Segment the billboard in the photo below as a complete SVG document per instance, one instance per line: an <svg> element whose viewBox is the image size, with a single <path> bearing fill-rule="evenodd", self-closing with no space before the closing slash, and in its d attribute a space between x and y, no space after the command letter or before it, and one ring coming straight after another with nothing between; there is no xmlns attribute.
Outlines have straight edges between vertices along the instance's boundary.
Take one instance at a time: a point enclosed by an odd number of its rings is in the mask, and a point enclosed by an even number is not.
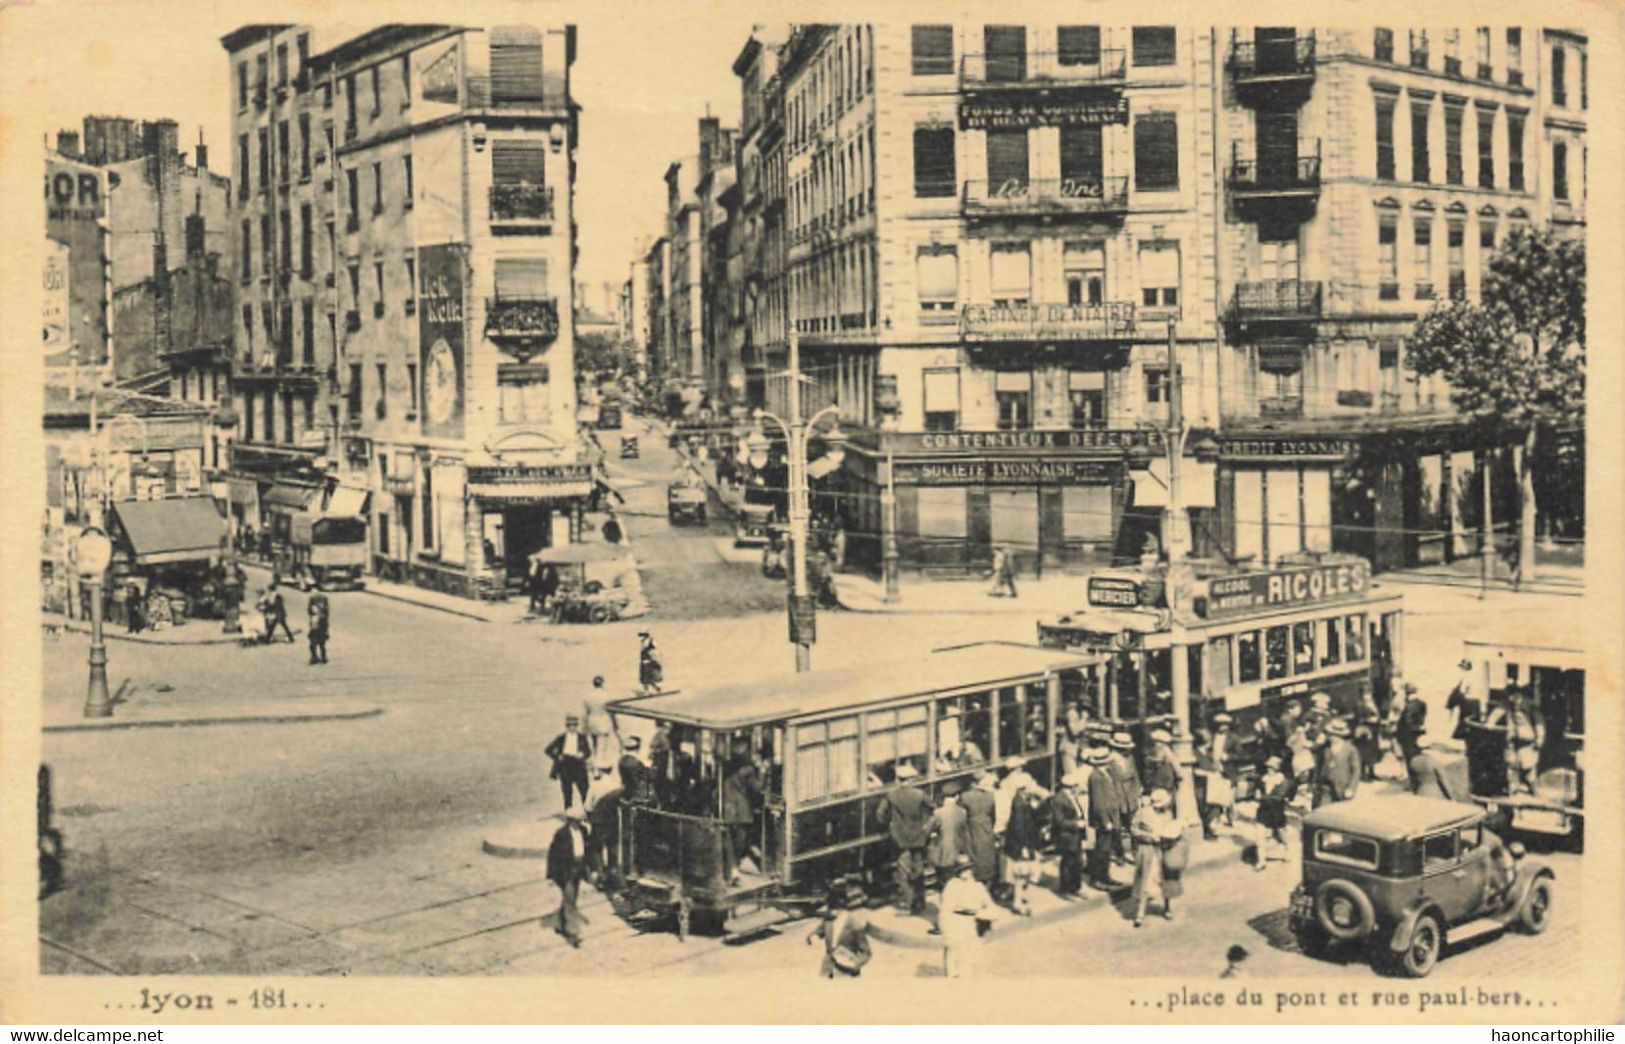
<svg viewBox="0 0 1625 1044"><path fill-rule="evenodd" d="M465 335L464 260L461 247L449 244L422 248L418 250L421 401L423 405L422 431L426 436L459 439L463 436L465 400L464 377L466 361Z"/></svg>
<svg viewBox="0 0 1625 1044"><path fill-rule="evenodd" d="M43 346L47 360L70 349L69 319L70 307L69 281L70 251L66 245L47 238L43 283Z"/></svg>
<svg viewBox="0 0 1625 1044"><path fill-rule="evenodd" d="M45 347L46 367L65 367L73 363L73 349L79 349L79 365L101 365L108 362L107 295L108 272L104 263L105 243L106 185L101 169L54 155L46 156L44 191L47 238L66 252L67 300L61 339L53 346L48 335ZM47 259L46 277L49 284L52 261Z"/></svg>

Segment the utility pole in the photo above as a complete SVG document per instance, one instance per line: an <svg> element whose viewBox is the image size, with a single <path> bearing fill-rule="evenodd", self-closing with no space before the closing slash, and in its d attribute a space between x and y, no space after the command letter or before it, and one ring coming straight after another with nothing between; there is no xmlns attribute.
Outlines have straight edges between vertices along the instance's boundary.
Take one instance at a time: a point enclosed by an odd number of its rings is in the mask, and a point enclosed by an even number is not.
<svg viewBox="0 0 1625 1044"><path fill-rule="evenodd" d="M1186 433L1182 408L1182 386L1177 348L1177 316L1169 316L1167 328L1168 402L1168 426L1164 437L1168 466L1168 501L1164 516L1164 541L1171 588L1174 571L1183 568L1190 549L1188 517L1181 498L1180 475ZM1172 698L1175 721L1172 748L1179 771L1175 806L1182 821L1188 823L1199 817L1196 801L1193 772L1195 761L1190 702L1189 662L1176 647L1170 659Z"/></svg>
<svg viewBox="0 0 1625 1044"><path fill-rule="evenodd" d="M792 561L793 568L790 625L795 646L796 672L807 672L810 668L810 643L801 629L811 623L808 610L807 555L808 518L805 433L801 424L801 375L799 363L799 342L795 282L792 277L789 281L788 379L789 385L788 422L786 430Z"/></svg>

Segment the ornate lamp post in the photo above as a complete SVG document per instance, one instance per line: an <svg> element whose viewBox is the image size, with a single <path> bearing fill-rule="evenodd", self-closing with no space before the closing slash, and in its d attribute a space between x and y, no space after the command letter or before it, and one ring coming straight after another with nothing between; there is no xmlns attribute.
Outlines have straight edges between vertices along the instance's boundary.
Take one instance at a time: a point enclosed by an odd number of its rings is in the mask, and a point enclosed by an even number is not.
<svg viewBox="0 0 1625 1044"><path fill-rule="evenodd" d="M90 526L83 529L75 541L74 555L77 571L90 585L92 631L89 655L89 678L83 716L89 718L112 717L112 705L109 697L106 669L107 658L103 629L103 591L104 577L112 557L112 544L106 533L98 527Z"/></svg>

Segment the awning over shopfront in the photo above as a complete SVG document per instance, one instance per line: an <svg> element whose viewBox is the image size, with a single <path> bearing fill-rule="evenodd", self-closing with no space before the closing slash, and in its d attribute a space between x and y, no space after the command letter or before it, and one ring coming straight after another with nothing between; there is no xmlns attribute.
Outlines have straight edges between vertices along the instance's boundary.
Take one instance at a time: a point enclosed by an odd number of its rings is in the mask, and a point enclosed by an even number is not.
<svg viewBox="0 0 1625 1044"><path fill-rule="evenodd" d="M253 479L234 477L228 477L227 482L229 503L251 507L257 507L259 500L258 482Z"/></svg>
<svg viewBox="0 0 1625 1044"><path fill-rule="evenodd" d="M148 501L127 501L113 505L113 509L137 564L152 565L207 559L219 553L225 530L224 520L214 500L208 496Z"/></svg>
<svg viewBox="0 0 1625 1044"><path fill-rule="evenodd" d="M340 484L332 492L325 511L329 515L365 515L369 506L370 490Z"/></svg>
<svg viewBox="0 0 1625 1044"><path fill-rule="evenodd" d="M283 483L274 483L262 498L262 506L268 510L277 510L287 513L308 510L310 504L319 492L315 486L299 486Z"/></svg>
<svg viewBox="0 0 1625 1044"><path fill-rule="evenodd" d="M585 465L566 465L469 467L468 472L468 491L471 496L487 500L528 501L586 498L594 491L589 469Z"/></svg>

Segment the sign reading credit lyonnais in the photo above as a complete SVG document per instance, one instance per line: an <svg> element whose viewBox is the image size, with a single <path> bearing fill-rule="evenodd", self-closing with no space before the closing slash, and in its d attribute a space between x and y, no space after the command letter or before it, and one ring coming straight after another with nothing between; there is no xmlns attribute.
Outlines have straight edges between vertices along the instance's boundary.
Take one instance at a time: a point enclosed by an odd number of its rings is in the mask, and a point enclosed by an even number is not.
<svg viewBox="0 0 1625 1044"><path fill-rule="evenodd" d="M1207 618L1232 617L1265 610L1357 598L1365 594L1369 587L1369 564L1361 558L1337 563L1293 568L1215 578L1208 582Z"/></svg>
<svg viewBox="0 0 1625 1044"><path fill-rule="evenodd" d="M961 130L1014 129L1018 128L1082 126L1127 123L1129 105L1120 87L1104 87L1086 91L1071 88L1062 99L1036 93L1000 91L994 94L966 97L959 104L959 125Z"/></svg>

